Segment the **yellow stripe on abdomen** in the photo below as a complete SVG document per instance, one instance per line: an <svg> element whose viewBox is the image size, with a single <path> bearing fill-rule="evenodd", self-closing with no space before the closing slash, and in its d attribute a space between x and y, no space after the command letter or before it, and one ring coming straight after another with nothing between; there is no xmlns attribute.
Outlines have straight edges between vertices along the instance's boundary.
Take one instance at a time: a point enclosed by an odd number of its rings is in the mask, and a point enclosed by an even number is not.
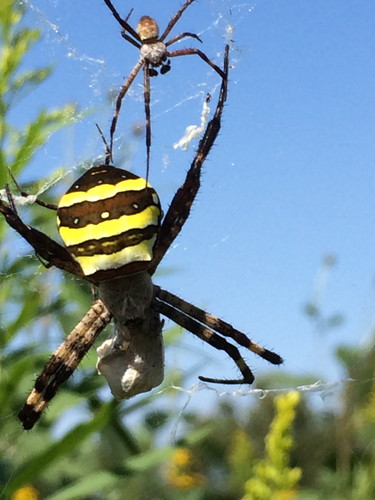
<svg viewBox="0 0 375 500"><path fill-rule="evenodd" d="M59 233L64 242L67 247L80 244L88 240L94 239L98 240L102 238L114 237L127 231L134 229L143 229L151 225L156 223L160 215L160 209L156 206L150 206L138 214L130 215L125 215L116 219L104 221L98 224L89 224L81 228L75 228L64 226L59 226Z"/></svg>
<svg viewBox="0 0 375 500"><path fill-rule="evenodd" d="M137 245L124 248L120 251L106 255L105 254L79 257L80 256L74 256L75 260L80 264L83 271L86 276L94 274L95 272L103 270L116 269L131 263L141 261L149 262L152 260L153 252L153 247L156 239L156 235L149 240L145 240Z"/></svg>
<svg viewBox="0 0 375 500"><path fill-rule="evenodd" d="M59 203L58 208L68 207L84 201L94 202L99 200L114 197L118 192L133 191L139 191L151 186L147 182L147 186L145 179L139 177L135 179L127 179L114 184L99 184L85 191L67 192L61 199Z"/></svg>

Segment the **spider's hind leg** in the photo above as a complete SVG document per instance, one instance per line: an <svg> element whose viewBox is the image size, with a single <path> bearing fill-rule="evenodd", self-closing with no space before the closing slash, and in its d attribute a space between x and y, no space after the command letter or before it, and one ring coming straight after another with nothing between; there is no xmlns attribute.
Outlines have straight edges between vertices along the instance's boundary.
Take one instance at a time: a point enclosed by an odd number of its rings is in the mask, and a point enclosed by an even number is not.
<svg viewBox="0 0 375 500"><path fill-rule="evenodd" d="M8 168L8 172L20 196L24 197L22 198L27 198L31 197L32 199L32 203L38 204L38 205L48 209L56 211L57 209L57 205L44 202L43 201L38 199L35 195L31 195L22 189L13 175L9 169ZM6 189L8 200L14 212L15 211L16 212L13 198L10 192L9 186L7 184Z"/></svg>
<svg viewBox="0 0 375 500"><path fill-rule="evenodd" d="M213 116L209 122L201 139L194 159L187 173L183 183L174 196L171 202L168 210L163 220L158 241L154 249L154 257L149 269L150 274L153 274L155 270L175 239L178 235L189 216L191 207L195 199L200 187L200 180L203 164L212 147L221 128L221 119L227 95L228 74L229 64L229 46L226 44L224 55L224 72L217 105Z"/></svg>

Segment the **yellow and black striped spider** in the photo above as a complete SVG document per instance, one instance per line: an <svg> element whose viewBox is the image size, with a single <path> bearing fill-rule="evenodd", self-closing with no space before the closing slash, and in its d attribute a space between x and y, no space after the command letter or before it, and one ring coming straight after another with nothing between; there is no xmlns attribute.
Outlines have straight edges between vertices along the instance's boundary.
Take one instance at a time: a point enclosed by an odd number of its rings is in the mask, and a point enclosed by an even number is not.
<svg viewBox="0 0 375 500"><path fill-rule="evenodd" d="M45 366L19 415L25 429L32 428L49 402L55 395L60 385L68 379L105 326L114 319L114 333L98 349L98 371L105 376L115 398L128 398L151 389L162 382L164 365L161 314L169 318L215 348L225 351L235 362L241 373L241 378L234 380L200 377L205 382L229 384L251 384L255 378L236 346L229 342L228 338L274 364L280 364L282 360L280 356L252 342L246 335L220 319L194 306L153 284L151 278L166 252L179 233L187 219L199 188L202 166L220 130L222 113L227 93L228 61L228 47L225 49L224 76L214 117L209 121L185 180L174 196L165 217L161 222L161 210L157 194L147 181L129 172L109 165L110 154L108 150L106 164L92 167L76 181L61 199L57 208L59 232L66 246L62 246L38 230L25 224L18 214L8 189L8 204L0 200L0 211L9 225L31 244L38 256L46 261L48 266L54 266L86 280L96 287L97 298L88 312L55 352Z"/></svg>
<svg viewBox="0 0 375 500"><path fill-rule="evenodd" d="M144 98L146 122L146 179L148 179L150 157L151 137L150 94L150 77L156 76L159 72L154 68L160 68L160 73L165 74L169 71L171 67L169 58L190 55L197 55L217 72L221 78L225 77L223 71L216 65L201 51L195 48L187 48L173 51L169 51L168 47L180 40L187 37L193 38L201 42L200 38L196 34L188 32L184 32L166 41L167 37L184 12L194 0L187 0L172 18L161 36L159 36L159 27L155 20L148 16L144 16L139 20L136 31L127 22L129 15L124 19L121 18L110 0L104 0L110 10L115 18L122 27L121 33L123 38L140 50L140 58L126 79L117 97L115 110L110 129L110 151L112 152L114 136L118 118L121 108L122 101L139 71L143 68L144 74Z"/></svg>

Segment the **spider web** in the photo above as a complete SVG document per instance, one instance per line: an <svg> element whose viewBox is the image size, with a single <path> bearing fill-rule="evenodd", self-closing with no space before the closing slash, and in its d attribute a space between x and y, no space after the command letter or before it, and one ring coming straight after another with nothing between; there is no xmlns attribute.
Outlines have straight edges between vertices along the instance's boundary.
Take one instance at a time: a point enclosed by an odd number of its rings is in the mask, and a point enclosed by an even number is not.
<svg viewBox="0 0 375 500"><path fill-rule="evenodd" d="M192 9L205 8L202 25L196 29L194 15L187 12L179 26L189 26L192 20L197 33L204 41L204 50L220 65L223 44L232 38L232 69L230 93L222 131L211 159L207 163L204 182L212 192L208 202L203 201L208 191L203 191L193 213L194 220L189 223L174 247L174 255L167 265L179 268L186 257L185 269L165 278L166 287L194 303L207 305L207 309L221 316L220 311L225 311L224 316L246 332L250 322L262 341L268 338L274 348L288 359L288 343L293 341L293 335L286 336L286 343L278 341L277 336L289 330L289 324L281 322L269 338L271 328L262 326L262 318L248 319L243 313L247 303L256 304L266 296L267 290L260 291L234 286L229 278L222 282L217 279L217 272L221 273L224 259L235 259L235 246L228 251L229 243L237 240L237 233L242 232L242 224L236 220L237 213L233 210L230 221L217 228L215 215L218 205L224 212L235 198L233 188L226 194L227 184L234 184L238 191L244 178L244 168L233 162L217 166L222 150L231 150L235 141L234 129L248 126L243 120L239 125L236 115L230 110L232 96L247 79L240 76L236 66L245 66L251 62L251 50L246 39L236 35L243 25L252 24L252 14L259 7L251 3L223 0L197 3ZM44 106L56 106L56 101L63 103L70 99L79 102L82 110L90 110L76 127L74 132L68 131L51 138L41 156L33 160L31 166L44 165L38 176L50 171L53 165L65 167L65 173L43 185L29 198L16 197L16 204L30 203L63 178L74 178L79 166L88 159L96 161L103 156L103 146L95 130L95 123L99 123L107 134L114 104L108 101L107 91L112 88L115 94L137 58L136 51L120 38L118 27L102 5L101 16L79 16L73 25L71 13L78 8L74 2L57 0L43 7L36 1L24 1L30 10L30 15L44 32L49 51L47 61L59 61L64 68L57 67L49 90L43 93ZM156 179L162 185L158 189L166 207L171 194L175 192L188 165L199 135L209 116L205 103L207 92L215 95L218 85L217 76L202 63L181 58L172 62L171 74L165 77L160 76L152 81L152 113L153 135L151 168L152 172L151 180ZM128 169L131 165L144 165L144 136L131 133L143 122L142 85L138 79L125 99L114 152L121 166ZM201 383L187 390L180 387L174 387L188 396L188 405L197 392L211 390L218 396L240 396L252 394L261 397L272 393L276 390L250 389L222 390ZM319 392L323 398L339 389L343 384L357 382L347 379L334 378L333 382L327 383L317 380L315 384L298 385L293 389L305 392ZM189 260L187 254L198 244L205 248L202 268L197 268L196 262ZM159 13L150 12L164 27L171 14L170 1L165 8L158 7ZM228 296L249 296L240 306L226 304ZM335 341L327 340L323 355L324 362L332 361L330 350ZM101 48L102 36L93 37L91 33L101 33L102 29L111 39ZM314 351L318 340L306 340L306 353ZM295 370L306 374L303 362L294 361L291 365ZM137 9L140 13L149 12L150 6L144 2L138 2ZM193 229L201 214L207 214L211 209L211 220L203 215L200 230ZM188 276L193 268L195 277L202 273L202 283L195 287L195 279ZM261 282L262 276L253 263L253 275ZM198 79L189 81L193 70L184 70L193 66ZM77 86L66 80L67 75L74 75ZM219 287L224 289L218 298L212 289ZM80 30L86 21L93 31ZM267 302L271 305L277 294L272 293ZM190 356L196 355L198 350L190 347ZM293 328L294 335L301 324L300 320ZM197 233L207 233L202 240L197 238ZM235 277L241 273L241 267L236 267ZM248 197L245 191L239 195L240 199ZM173 364L173 359L167 358L166 365ZM79 7L84 13L88 3ZM363 324L363 331L368 331L368 324ZM231 273L228 266L222 275ZM202 254L196 254L195 259L202 259ZM178 149L188 149L186 155ZM133 14L132 25L138 15ZM254 251L255 241L249 251ZM190 360L183 359L184 366ZM176 126L170 127L171 119ZM211 227L220 232L215 234ZM277 391L290 390L286 387Z"/></svg>
<svg viewBox="0 0 375 500"><path fill-rule="evenodd" d="M161 268L170 272L155 279L159 285L227 320L254 339L284 356L286 365L277 369L250 355L246 356L259 384L249 388L226 387L197 383L197 375L237 375L231 361L185 333L175 349L166 349L166 368L190 372L183 384L174 383L155 393L178 394L170 404L178 411L162 438L175 443L184 432L185 416L196 410L208 415L220 400L228 401L245 413L259 400L293 389L307 395L309 404L324 412L337 409L340 395L350 386L356 391L373 378L344 376L333 354L339 343L359 344L362 349L371 351L374 321L373 242L366 235L373 235L373 209L370 224L360 200L374 197L351 176L353 188L347 192L337 178L329 177L337 164L347 174L345 159L322 148L324 138L308 127L310 99L330 125L330 121L318 104L324 93L314 95L314 88L326 89L319 78L328 68L315 67L310 73L311 57L304 42L321 23L306 6L271 1L254 3L225 0L198 1L180 22L181 29L192 29L202 37L204 51L220 65L224 43L231 39L231 71L228 101L224 115L223 129L204 168L201 190L189 221ZM40 105L48 109L69 102L78 102L82 119L73 127L53 135L19 181L21 185L31 179L46 179L28 198L16 197L17 205L30 204L54 187L62 192L78 175L82 164L102 159L104 149L94 125L98 123L107 135L113 107L108 96L110 89L115 95L138 55L121 39L117 25L102 5L99 15L92 15L93 1L58 0L47 2L27 1L32 23L44 31L43 50L32 53L40 64L56 63L55 73L46 87L15 117L26 122ZM159 190L165 210L189 165L201 129L210 114L204 105L207 92L216 97L217 78L202 62L182 59L173 61L171 74L152 80L152 138L151 183ZM116 164L144 176L145 148L139 125L143 123L142 81L136 81L126 97L115 144ZM171 7L171 1L157 2L156 12L150 12L150 2L139 2L131 20L133 25L139 14L150 13L164 26L180 2ZM58 438L88 415L72 411L55 429ZM349 137L340 138L340 147L350 159L344 143L364 144L355 134L356 122L343 116L340 121L352 124ZM291 38L300 30L301 37L291 58L281 40ZM330 183L336 195L315 219ZM344 224L346 235L350 228L350 244L331 238ZM355 166L369 187L375 184L356 157ZM326 59L340 79L335 92L347 82L333 60ZM327 54L327 46L315 39L311 46L316 54ZM49 340L51 352L60 341L62 332L55 330ZM295 24L284 24L283 11L296 11ZM32 435L19 433L13 438L25 439L24 450L33 446ZM327 133L330 150L335 148L333 125ZM327 225L336 205L341 207L333 226ZM164 398L155 398L155 410L166 408ZM285 372L298 380L309 378L307 383L285 381ZM268 44L281 25L281 35L277 44ZM139 415L136 411L127 424L139 425ZM267 375L280 382L268 390ZM328 162L323 169L318 160L326 153ZM336 51L350 59L351 48ZM332 19L327 31L340 32ZM312 185L320 196L314 198L306 185ZM356 109L366 102L364 94L355 103ZM300 183L298 170L304 170L306 180ZM302 150L312 153L313 160L310 164ZM303 116L302 122L294 122L294 112ZM57 290L62 279L51 278ZM351 105L347 94L342 109ZM284 80L283 65L291 77ZM342 324L334 324L338 316L342 316ZM362 119L370 131L371 121ZM318 175L326 181L320 185ZM342 19L338 11L334 19Z"/></svg>

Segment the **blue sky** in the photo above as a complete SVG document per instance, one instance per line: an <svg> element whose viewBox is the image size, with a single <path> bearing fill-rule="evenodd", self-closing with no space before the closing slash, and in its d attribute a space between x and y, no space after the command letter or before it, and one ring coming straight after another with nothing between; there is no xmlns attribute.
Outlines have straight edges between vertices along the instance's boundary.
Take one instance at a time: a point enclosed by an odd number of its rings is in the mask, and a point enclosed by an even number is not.
<svg viewBox="0 0 375 500"><path fill-rule="evenodd" d="M365 345L374 326L375 296L374 284L375 266L374 199L375 177L375 4L366 0L349 1L335 0L261 0L253 3L228 0L197 0L184 14L172 34L190 30L202 36L204 52L220 66L229 26L233 30L229 94L221 133L205 166L202 188L188 223L164 261L164 267L174 269L173 274L155 279L160 285L232 323L255 340L275 350L285 358L285 370L301 376L313 374L331 381L342 377L333 356L335 346L342 343ZM118 25L101 0L57 0L50 2L32 0L27 21L43 31L44 36L29 58L29 64L55 64L54 76L31 98L23 102L15 121L26 121L42 107L49 108L75 101L81 109L91 108L90 114L79 124L54 135L33 162L27 176L38 178L61 166L70 171L86 159L97 158L104 150L94 125L98 122L107 135L114 106L107 99L109 89L116 90L138 59L137 50L121 38ZM172 150L174 145L189 124L199 124L203 98L219 84L217 75L197 57L173 58L171 72L152 80L152 155L150 181L159 192L165 209L182 180L193 156L193 148L186 152ZM130 162L117 165L145 175L145 141L128 142L132 125L143 120L142 80L140 76L125 99L118 127L115 156L128 155ZM340 328L320 334L303 313L303 306L312 296L321 260L329 253L338 259L328 278L321 304L324 314L342 313L346 321ZM182 2L169 0L128 2L117 0L116 7L124 16L135 5L130 21L133 26L142 14L152 15L163 28ZM206 346L202 359L210 362L202 375L237 377L235 365L222 354L218 355ZM177 353L167 364L178 362L185 369L203 346L200 341L186 339L187 355ZM256 374L279 370L250 355L246 357ZM189 38L175 48L198 45Z"/></svg>

